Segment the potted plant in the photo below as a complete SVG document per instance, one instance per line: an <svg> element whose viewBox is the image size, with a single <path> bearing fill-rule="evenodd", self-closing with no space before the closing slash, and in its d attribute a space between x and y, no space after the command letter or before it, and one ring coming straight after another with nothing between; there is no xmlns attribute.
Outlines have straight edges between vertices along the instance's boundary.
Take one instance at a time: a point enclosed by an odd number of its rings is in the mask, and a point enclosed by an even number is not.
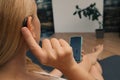
<svg viewBox="0 0 120 80"><path fill-rule="evenodd" d="M78 14L80 19L82 18L82 14L85 18L86 17L90 20L95 21L96 19L97 23L98 21L99 27L100 28L96 29L96 38L103 38L104 36L103 24L99 19L100 16L102 16L98 9L96 7L96 3L92 3L94 4L89 4L91 5L83 9L79 8L78 4L77 6L76 4L76 11L72 14L74 15Z"/></svg>

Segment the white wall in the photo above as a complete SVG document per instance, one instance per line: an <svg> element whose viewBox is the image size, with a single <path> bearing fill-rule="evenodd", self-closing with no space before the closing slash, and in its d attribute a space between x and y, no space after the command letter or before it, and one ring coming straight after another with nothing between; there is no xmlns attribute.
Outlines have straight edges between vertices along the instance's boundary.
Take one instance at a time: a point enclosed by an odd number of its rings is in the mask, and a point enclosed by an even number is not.
<svg viewBox="0 0 120 80"><path fill-rule="evenodd" d="M96 21L93 21L95 22L89 20L89 19L83 17L82 19L79 19L78 15L73 15L73 13L74 13L76 9L75 6L78 5L79 5L80 8L85 8L87 7L92 3L96 2L97 5L96 5L99 10L101 13L102 15L103 11L103 0L51 0L53 1L52 5L53 3L53 10L54 20L55 32L94 32L96 28L98 28L99 25L98 25Z"/></svg>

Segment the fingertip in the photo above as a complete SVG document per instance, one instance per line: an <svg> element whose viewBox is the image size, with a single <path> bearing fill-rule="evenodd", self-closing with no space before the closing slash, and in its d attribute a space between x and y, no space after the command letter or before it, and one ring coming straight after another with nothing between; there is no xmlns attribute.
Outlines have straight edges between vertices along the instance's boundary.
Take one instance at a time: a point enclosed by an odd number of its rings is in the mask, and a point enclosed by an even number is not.
<svg viewBox="0 0 120 80"><path fill-rule="evenodd" d="M63 39L59 39L59 41L66 41Z"/></svg>
<svg viewBox="0 0 120 80"><path fill-rule="evenodd" d="M28 30L27 27L22 27L21 30L22 32L26 32Z"/></svg>
<svg viewBox="0 0 120 80"><path fill-rule="evenodd" d="M53 42L58 40L55 38L51 38L50 41L54 41Z"/></svg>
<svg viewBox="0 0 120 80"><path fill-rule="evenodd" d="M27 37L31 35L31 33L27 27L23 27L21 30L23 36Z"/></svg>
<svg viewBox="0 0 120 80"><path fill-rule="evenodd" d="M59 42L63 43L61 42L65 43L66 41L63 39L59 39Z"/></svg>

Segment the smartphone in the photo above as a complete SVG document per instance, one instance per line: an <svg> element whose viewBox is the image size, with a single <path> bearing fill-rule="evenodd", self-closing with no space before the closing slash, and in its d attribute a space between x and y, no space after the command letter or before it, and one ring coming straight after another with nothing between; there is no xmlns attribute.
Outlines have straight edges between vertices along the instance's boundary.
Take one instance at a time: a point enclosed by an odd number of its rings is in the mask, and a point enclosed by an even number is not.
<svg viewBox="0 0 120 80"><path fill-rule="evenodd" d="M82 43L82 36L72 36L70 39L70 46L72 47L73 51L74 59L77 61L75 62L79 62L83 59L80 59L83 57L81 57Z"/></svg>

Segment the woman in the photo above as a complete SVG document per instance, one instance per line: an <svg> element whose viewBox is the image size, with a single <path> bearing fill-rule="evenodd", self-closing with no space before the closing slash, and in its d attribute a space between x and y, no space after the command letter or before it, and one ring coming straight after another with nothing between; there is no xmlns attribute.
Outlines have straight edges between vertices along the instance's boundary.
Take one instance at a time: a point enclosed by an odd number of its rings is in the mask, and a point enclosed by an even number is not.
<svg viewBox="0 0 120 80"><path fill-rule="evenodd" d="M30 49L38 59L41 63L54 67L58 69L70 80L93 80L97 79L88 71L91 71L95 69L92 69L93 64L92 66L91 60L90 64L84 64L85 62L89 60L83 58L83 59L82 63L78 64L75 61L72 54L72 50L71 48L66 41L62 40L63 39L58 40L54 38L50 40L46 39L43 42L43 48L40 48L37 43L39 43L40 37L40 23L37 16L37 10L36 5L34 0L0 0L0 80L63 80L59 78L54 76L51 76L47 74L39 73L35 71L30 72L29 70L28 72L28 67L26 64L26 53L28 49ZM23 22L25 18L28 18L27 22L27 26L22 28ZM50 74L57 75L59 71ZM89 70L87 67L87 71L83 66L89 67ZM97 63L96 62L95 59L93 62ZM21 27L22 29L22 35L21 32Z"/></svg>
<svg viewBox="0 0 120 80"><path fill-rule="evenodd" d="M0 0L0 80L33 80L39 79L41 80L46 79L46 80L50 78L46 77L45 77L41 75L37 74L35 74L28 72L28 68L26 64L26 52L28 49L21 34L21 27L23 24L24 19L29 16L32 16L32 20L31 22L35 27L36 25L36 31L40 33L40 25L39 21L37 17L37 10L36 5L34 0ZM40 40L39 39L40 34L38 34L36 38L36 40ZM32 28L31 30L33 30ZM29 24L28 25L29 27Z"/></svg>

